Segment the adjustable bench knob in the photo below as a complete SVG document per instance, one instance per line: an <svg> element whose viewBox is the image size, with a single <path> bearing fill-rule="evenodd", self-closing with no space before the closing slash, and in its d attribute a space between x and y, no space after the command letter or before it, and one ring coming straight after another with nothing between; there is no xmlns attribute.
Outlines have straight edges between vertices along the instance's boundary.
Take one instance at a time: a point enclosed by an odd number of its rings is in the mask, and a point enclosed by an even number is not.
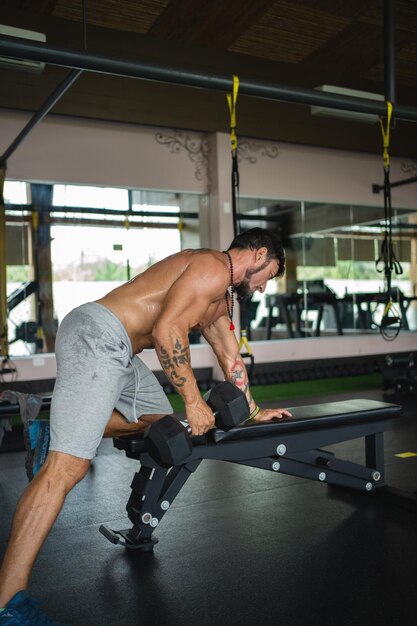
<svg viewBox="0 0 417 626"><path fill-rule="evenodd" d="M319 456L320 457L317 457L315 461L316 465L324 467L330 467L332 463L332 460L328 458Z"/></svg>

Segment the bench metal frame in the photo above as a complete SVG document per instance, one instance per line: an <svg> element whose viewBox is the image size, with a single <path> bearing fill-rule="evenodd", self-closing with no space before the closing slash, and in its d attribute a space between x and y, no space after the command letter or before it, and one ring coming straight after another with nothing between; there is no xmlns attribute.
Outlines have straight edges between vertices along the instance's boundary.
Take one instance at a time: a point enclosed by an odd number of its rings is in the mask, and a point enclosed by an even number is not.
<svg viewBox="0 0 417 626"><path fill-rule="evenodd" d="M147 452L144 439L137 436L114 438L114 445L129 457L140 461L140 470L135 473L131 486L132 491L126 507L129 518L133 525L130 529L114 531L104 526L100 526L100 532L113 543L119 543L128 548L146 551L151 550L157 541L153 536L153 532L190 476L198 467L203 459L221 460L354 489L371 493L384 485L384 449L383 432L392 429L393 419L401 414L401 407L385 403L364 400L352 402L361 402L362 410L353 410L349 415L337 413L331 421L320 419L325 406L333 408L346 403L332 403L308 407L313 413L315 408L320 414L317 418L298 421L298 430L286 430L286 424L280 421L263 429L264 424L250 424L240 428L242 436L235 429L218 441L208 438L201 445L194 445L190 456L180 465L168 469L160 467ZM364 437L365 447L365 465L340 459L332 452L326 451L322 447ZM369 405L368 411L362 409ZM297 412L297 407L290 412Z"/></svg>

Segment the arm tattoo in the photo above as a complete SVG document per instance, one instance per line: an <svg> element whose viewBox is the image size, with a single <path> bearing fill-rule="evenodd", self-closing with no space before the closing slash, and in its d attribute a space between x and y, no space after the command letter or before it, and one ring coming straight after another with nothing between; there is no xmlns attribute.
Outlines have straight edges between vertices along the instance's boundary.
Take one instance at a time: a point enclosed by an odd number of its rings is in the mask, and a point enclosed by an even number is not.
<svg viewBox="0 0 417 626"><path fill-rule="evenodd" d="M249 382L246 370L243 363L242 359L236 359L232 366L230 370L231 376L231 381L234 384L247 395L249 388ZM250 401L251 397L249 393L248 401Z"/></svg>
<svg viewBox="0 0 417 626"><path fill-rule="evenodd" d="M190 352L188 346L183 347L177 338L176 340L172 356L162 345L160 349L161 355L161 364L168 377L176 387L181 388L187 382L187 378L181 375L178 371L181 365L190 365Z"/></svg>
<svg viewBox="0 0 417 626"><path fill-rule="evenodd" d="M189 346L182 347L178 339L176 341L173 352L173 361L177 366L191 363L190 362L190 351Z"/></svg>
<svg viewBox="0 0 417 626"><path fill-rule="evenodd" d="M245 395L247 399L249 406L251 412L256 407L256 403L253 398L250 391L249 386L249 382L247 372L244 364L241 358L235 360L230 369L230 374L231 380Z"/></svg>

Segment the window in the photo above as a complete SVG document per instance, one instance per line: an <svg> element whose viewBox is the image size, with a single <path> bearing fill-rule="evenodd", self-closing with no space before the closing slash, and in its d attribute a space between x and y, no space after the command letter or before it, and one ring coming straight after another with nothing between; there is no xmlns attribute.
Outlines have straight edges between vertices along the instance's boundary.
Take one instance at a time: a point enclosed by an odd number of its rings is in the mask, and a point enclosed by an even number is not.
<svg viewBox="0 0 417 626"><path fill-rule="evenodd" d="M173 192L123 189L106 187L55 184L52 190L52 206L44 223L43 236L50 234L52 277L53 310L46 313L43 307L43 323L48 314L53 327L73 308L85 302L97 299L161 259L186 247L199 247L200 241L198 223L201 195ZM31 185L24 182L7 181L5 186L7 207L9 260L8 265L8 298L17 290L23 293L25 283L35 284L38 255L41 250L45 262L44 252L49 249L48 238L46 248L39 245L37 229L32 229ZM35 342L39 310L36 292L25 298L9 313L9 329L10 355L16 355L42 351L42 346Z"/></svg>
<svg viewBox="0 0 417 626"><path fill-rule="evenodd" d="M24 182L16 181L10 181L6 180L4 186L4 199L5 203L15 204L20 205L25 205L29 203L28 198L28 184Z"/></svg>

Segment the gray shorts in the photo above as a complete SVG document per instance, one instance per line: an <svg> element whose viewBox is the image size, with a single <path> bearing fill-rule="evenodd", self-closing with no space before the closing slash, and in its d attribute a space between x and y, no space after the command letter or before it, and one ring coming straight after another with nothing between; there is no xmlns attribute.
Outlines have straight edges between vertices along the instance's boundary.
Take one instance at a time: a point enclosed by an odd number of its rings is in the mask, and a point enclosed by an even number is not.
<svg viewBox="0 0 417 626"><path fill-rule="evenodd" d="M91 302L74 309L62 321L58 330L55 349L57 364L57 376L52 398L50 415L51 431L50 449L92 460L101 441L106 426L114 409L118 410L129 423L136 422L142 415L171 414L173 409L154 374L138 357L133 355L130 339L122 323L109 309L98 303Z"/></svg>

